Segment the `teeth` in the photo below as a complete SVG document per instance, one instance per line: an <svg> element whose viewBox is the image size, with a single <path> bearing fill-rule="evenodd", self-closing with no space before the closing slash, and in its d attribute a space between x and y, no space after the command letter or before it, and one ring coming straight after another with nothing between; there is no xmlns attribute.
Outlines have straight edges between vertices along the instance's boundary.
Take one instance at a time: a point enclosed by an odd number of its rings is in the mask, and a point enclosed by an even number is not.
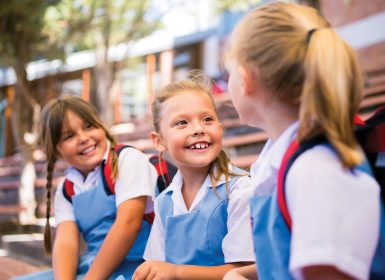
<svg viewBox="0 0 385 280"><path fill-rule="evenodd" d="M192 149L203 149L208 147L208 144L206 143L198 143L189 147Z"/></svg>
<svg viewBox="0 0 385 280"><path fill-rule="evenodd" d="M85 150L81 152L81 154L85 154L91 151L96 147L94 146L92 146L90 147Z"/></svg>

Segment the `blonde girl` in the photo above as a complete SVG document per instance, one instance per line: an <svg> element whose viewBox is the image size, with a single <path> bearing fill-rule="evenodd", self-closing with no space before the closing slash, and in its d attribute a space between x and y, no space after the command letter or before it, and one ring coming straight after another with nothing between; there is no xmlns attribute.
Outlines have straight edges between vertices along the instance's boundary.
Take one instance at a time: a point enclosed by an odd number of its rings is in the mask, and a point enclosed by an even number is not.
<svg viewBox="0 0 385 280"><path fill-rule="evenodd" d="M335 279L367 279L379 234L380 208L379 187L374 178L355 168L365 160L355 138L353 121L362 97L362 78L353 51L313 8L292 3L275 2L261 6L247 14L233 31L226 59L226 66L229 72L229 91L234 104L242 120L253 126L261 128L267 132L270 137L258 159L252 166L251 173L256 196L251 200L251 213L253 220L253 234L256 257L256 266L245 267L228 273L226 279ZM295 138L301 145L318 136L324 136L330 145L317 145L299 156L287 174L285 194L293 226L290 233L278 208L276 184L278 172L284 153Z"/></svg>
<svg viewBox="0 0 385 280"><path fill-rule="evenodd" d="M145 252L146 262L139 266L132 279L221 279L229 269L253 262L252 244L248 214L245 208L248 198L247 193L248 177L236 175L246 173L232 166L222 148L222 126L218 119L208 80L199 72L194 72L191 79L171 83L156 94L152 105L153 119L155 130L151 135L155 148L161 153L167 152L179 170L171 184L156 200L154 225Z"/></svg>
<svg viewBox="0 0 385 280"><path fill-rule="evenodd" d="M49 219L51 198L52 180L55 164L58 158L66 161L70 166L65 172L65 177L73 186L73 195L66 191L63 184L59 185L55 197L56 238L53 247L53 271L47 271L21 279L83 279L115 279L119 274L130 278L134 270L143 260L143 253L151 226L148 222L143 220L144 214L152 211L152 204L157 176L156 170L149 162L146 156L134 148L123 149L118 156L115 150L115 140L99 119L93 107L81 98L68 96L50 101L43 109L41 122L43 146L47 156L47 220ZM103 178L115 181L115 195L108 192L102 176L102 164L111 162L112 178ZM80 242L80 233L87 245L86 253L79 259ZM47 251L51 250L49 225L48 223L45 238Z"/></svg>

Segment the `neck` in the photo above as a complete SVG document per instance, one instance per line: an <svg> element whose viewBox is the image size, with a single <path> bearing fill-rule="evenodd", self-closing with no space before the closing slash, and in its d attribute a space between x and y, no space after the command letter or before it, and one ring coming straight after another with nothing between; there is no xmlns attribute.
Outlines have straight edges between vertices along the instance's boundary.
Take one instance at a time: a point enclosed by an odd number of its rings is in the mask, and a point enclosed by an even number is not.
<svg viewBox="0 0 385 280"><path fill-rule="evenodd" d="M279 138L280 135L293 123L298 120L298 109L293 106L289 106L286 104L272 100L272 101L264 105L258 109L262 111L261 118L262 118L261 123L258 127L260 127L268 134L270 138L274 141Z"/></svg>
<svg viewBox="0 0 385 280"><path fill-rule="evenodd" d="M196 195L199 191L206 178L208 174L209 167L205 167L203 168L198 168L194 169L190 168L184 168L186 169L181 168L179 169L181 173L183 178L182 195L184 199L187 209L189 209Z"/></svg>

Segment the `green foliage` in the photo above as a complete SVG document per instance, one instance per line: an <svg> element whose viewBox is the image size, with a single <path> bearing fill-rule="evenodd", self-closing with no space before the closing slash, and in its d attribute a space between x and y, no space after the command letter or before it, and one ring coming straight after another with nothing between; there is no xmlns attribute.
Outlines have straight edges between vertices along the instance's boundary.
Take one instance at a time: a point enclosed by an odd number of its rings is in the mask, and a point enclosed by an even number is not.
<svg viewBox="0 0 385 280"><path fill-rule="evenodd" d="M216 0L216 5L219 11L222 12L226 10L235 11L246 11L250 10L253 6L255 6L264 2L264 0Z"/></svg>
<svg viewBox="0 0 385 280"><path fill-rule="evenodd" d="M52 1L38 0L25 0L21 1L0 1L0 53L1 61L8 65L13 65L21 62L26 63L31 59L49 49L47 42L47 37L43 34L44 16L47 7L56 3Z"/></svg>
<svg viewBox="0 0 385 280"><path fill-rule="evenodd" d="M97 0L62 0L59 5L50 7L47 11L45 18L46 26L45 30L50 42L63 42L69 47L70 51L94 48L101 45L107 47L111 45L138 39L147 35L159 26L158 16L151 13L151 1L147 0L134 1L130 0L117 0L113 1Z"/></svg>

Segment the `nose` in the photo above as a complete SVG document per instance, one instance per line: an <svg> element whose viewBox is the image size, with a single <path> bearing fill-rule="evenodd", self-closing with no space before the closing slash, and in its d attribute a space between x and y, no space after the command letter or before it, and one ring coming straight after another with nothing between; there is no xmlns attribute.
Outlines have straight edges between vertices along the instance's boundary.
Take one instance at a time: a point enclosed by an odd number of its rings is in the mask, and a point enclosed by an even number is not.
<svg viewBox="0 0 385 280"><path fill-rule="evenodd" d="M89 138L87 133L84 131L79 131L78 134L78 138L80 143L84 143L88 141Z"/></svg>
<svg viewBox="0 0 385 280"><path fill-rule="evenodd" d="M201 136L205 135L205 131L202 125L200 124L196 124L194 127L193 136Z"/></svg>

